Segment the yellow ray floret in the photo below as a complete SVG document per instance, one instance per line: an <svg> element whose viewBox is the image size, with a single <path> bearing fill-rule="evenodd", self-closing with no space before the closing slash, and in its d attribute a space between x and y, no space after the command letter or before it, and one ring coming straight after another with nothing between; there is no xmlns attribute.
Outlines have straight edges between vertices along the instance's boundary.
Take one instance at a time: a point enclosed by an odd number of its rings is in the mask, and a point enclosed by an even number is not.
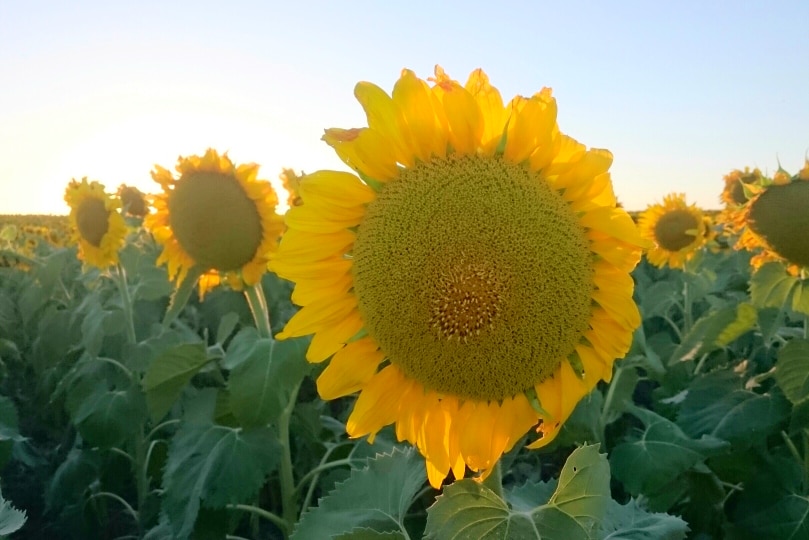
<svg viewBox="0 0 809 540"><path fill-rule="evenodd" d="M354 91L367 116L367 128L327 129L323 138L356 174L322 170L306 176L299 185L302 205L291 208L286 218L288 230L269 268L296 284L292 299L302 307L277 338L315 334L306 356L310 362L329 362L316 383L324 400L360 392L346 427L350 436L373 438L384 426L394 424L398 438L416 445L426 459L429 482L437 488L451 471L457 479L472 471L484 478L503 454L534 427L540 436L531 447L547 446L583 396L612 375L612 363L626 353L640 318L632 298L633 282L630 276L645 244L628 214L617 206L608 170L613 160L609 151L590 149L560 132L556 122L557 105L549 89L505 103L482 70L475 70L463 86L439 68L427 82L405 69L390 95L372 83L360 82Z"/></svg>

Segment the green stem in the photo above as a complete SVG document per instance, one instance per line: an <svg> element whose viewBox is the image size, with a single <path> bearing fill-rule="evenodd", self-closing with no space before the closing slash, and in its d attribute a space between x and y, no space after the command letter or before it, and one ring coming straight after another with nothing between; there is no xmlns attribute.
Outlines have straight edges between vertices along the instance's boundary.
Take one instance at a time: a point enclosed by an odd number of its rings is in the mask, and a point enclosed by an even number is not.
<svg viewBox="0 0 809 540"><path fill-rule="evenodd" d="M260 281L254 285L245 288L244 293L252 314L259 333L260 337L264 338L268 338L272 337L270 321L269 310Z"/></svg>
<svg viewBox="0 0 809 540"><path fill-rule="evenodd" d="M693 323L692 318L692 308L691 299L689 293L689 289L687 281L684 281L683 288L683 313L684 323L683 334L686 335L690 332Z"/></svg>
<svg viewBox="0 0 809 540"><path fill-rule="evenodd" d="M606 449L606 440L605 431L607 423L607 420L611 411L612 405L615 398L615 390L618 386L618 382L626 368L618 366L608 387L607 394L604 401L599 419L599 430L598 434L600 438L602 449Z"/></svg>
<svg viewBox="0 0 809 540"><path fill-rule="evenodd" d="M236 510L245 511L263 518L273 523L283 531L287 537L290 533L290 524L282 518L271 512L255 506L240 504L228 504L225 508Z"/></svg>
<svg viewBox="0 0 809 540"><path fill-rule="evenodd" d="M134 325L133 310L131 297L128 286L125 271L122 265L118 264L115 280L121 296L123 310L125 318L127 339L130 344L137 343Z"/></svg>
<svg viewBox="0 0 809 540"><path fill-rule="evenodd" d="M502 473L501 460L498 459L487 478L481 482L482 484L495 493L499 498L504 500L504 497L502 483Z"/></svg>
<svg viewBox="0 0 809 540"><path fill-rule="evenodd" d="M167 330L175 319L176 319L187 303L199 279L204 272L204 269L196 265L189 269L183 280L179 285L172 296L167 310L162 321L162 327Z"/></svg>
<svg viewBox="0 0 809 540"><path fill-rule="evenodd" d="M148 495L149 483L149 479L147 473L147 469L148 465L146 452L144 447L145 443L142 425L136 429L135 446L135 457L133 465L134 470L138 503L138 508L143 508Z"/></svg>
<svg viewBox="0 0 809 540"><path fill-rule="evenodd" d="M298 494L295 488L293 473L293 467L291 455L290 427L290 420L295 407L300 384L299 382L290 392L289 401L279 417L278 423L279 437L282 447L282 455L280 467L280 482L284 522L289 524L288 536L297 521L297 510Z"/></svg>
<svg viewBox="0 0 809 540"><path fill-rule="evenodd" d="M159 424L152 429L146 437L147 440L151 440L151 439L156 433L162 429L171 425L180 423L182 421L179 419L171 419L173 420L168 420Z"/></svg>
<svg viewBox="0 0 809 540"><path fill-rule="evenodd" d="M130 380L134 380L133 377L133 373L123 364L117 360L111 358L98 356L94 358L99 361L105 362L115 366L125 373Z"/></svg>
<svg viewBox="0 0 809 540"><path fill-rule="evenodd" d="M302 477L295 488L296 492L300 492L307 482L314 477L318 477L321 473L329 469L352 464L352 458L344 458L329 462L322 462L317 467L311 470ZM316 485L316 480L311 481Z"/></svg>
<svg viewBox="0 0 809 540"><path fill-rule="evenodd" d="M88 502L93 499L99 497L105 497L110 498L120 503L133 518L137 525L140 531L140 524L138 512L125 500L121 497L115 493L103 491L105 492L101 492L95 493L88 498Z"/></svg>
<svg viewBox="0 0 809 540"><path fill-rule="evenodd" d="M795 445L785 431L781 430L780 434L790 452L793 457L797 462L804 470L805 476L807 473L804 463L804 459L801 457L800 453Z"/></svg>

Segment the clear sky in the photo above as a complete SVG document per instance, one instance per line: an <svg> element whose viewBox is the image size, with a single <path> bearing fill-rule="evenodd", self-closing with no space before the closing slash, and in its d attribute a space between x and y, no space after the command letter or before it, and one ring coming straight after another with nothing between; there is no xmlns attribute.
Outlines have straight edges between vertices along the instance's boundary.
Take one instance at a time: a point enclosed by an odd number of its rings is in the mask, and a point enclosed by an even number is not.
<svg viewBox="0 0 809 540"><path fill-rule="evenodd" d="M330 148L319 140L325 127L363 127L366 118L352 94L356 81L369 80L389 91L404 66L424 78L430 76L436 63L463 83L471 70L481 66L506 100L517 94L529 95L549 85L558 101L560 129L589 146L611 149L615 157L612 172L617 197L629 209L640 210L671 192L682 192L703 208L718 208L723 175L735 168L758 167L771 174L779 163L792 173L802 167L809 145L809 1L524 1L256 1L76 1L0 0L0 213L67 213L62 192L71 178L85 176L103 183L110 192L123 182L153 193L157 187L148 174L155 163L171 169L179 156L203 152L208 146L225 151L237 162L259 162L261 176L274 181L283 166L306 171L345 168Z"/></svg>

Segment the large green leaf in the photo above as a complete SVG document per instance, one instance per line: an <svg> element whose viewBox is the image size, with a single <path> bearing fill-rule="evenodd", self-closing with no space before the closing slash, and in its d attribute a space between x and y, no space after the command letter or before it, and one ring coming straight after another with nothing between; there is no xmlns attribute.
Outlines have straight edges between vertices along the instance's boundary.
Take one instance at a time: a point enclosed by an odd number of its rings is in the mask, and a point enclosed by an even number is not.
<svg viewBox="0 0 809 540"><path fill-rule="evenodd" d="M778 430L780 424L788 418L790 411L789 403L778 392L759 394L742 388L742 379L732 371L726 370L707 374L694 380L680 408L677 423L685 433L694 438L707 435L728 441L735 446L744 447L764 439L768 435Z"/></svg>
<svg viewBox="0 0 809 540"><path fill-rule="evenodd" d="M170 522L176 538L187 538L193 529L201 504L209 508L221 508L231 503L242 503L250 500L264 483L267 476L277 465L280 451L280 444L270 428L259 428L247 430L209 424L185 424L175 435L170 445L164 477L163 509Z"/></svg>
<svg viewBox="0 0 809 540"><path fill-rule="evenodd" d="M570 455L561 472L556 489L546 504L528 509L509 508L505 501L484 485L471 479L461 480L445 488L443 493L429 510L425 537L436 540L455 540L463 538L473 538L477 540L506 540L518 538L528 540L569 540L590 538L605 514L610 498L609 480L610 476L609 466L605 456L598 452L598 444L578 448ZM521 498L526 499L524 492Z"/></svg>
<svg viewBox="0 0 809 540"><path fill-rule="evenodd" d="M363 527L354 529L352 531L332 537L332 540L404 540L406 538L402 532L398 531L390 531L380 532L370 528Z"/></svg>
<svg viewBox="0 0 809 540"><path fill-rule="evenodd" d="M4 396L0 396L0 469L5 465L10 457L15 442L19 442L26 439L19 432L19 420L16 408L12 400Z"/></svg>
<svg viewBox="0 0 809 540"><path fill-rule="evenodd" d="M727 307L716 311L699 319L674 352L670 363L695 359L704 354L728 345L737 338L754 327L757 321L757 312L753 305L742 303L735 306Z"/></svg>
<svg viewBox="0 0 809 540"><path fill-rule="evenodd" d="M133 435L138 426L145 420L145 412L142 406L142 397L137 389L133 388L122 390L107 390L102 386L98 386L93 392L79 403L72 412L72 418L83 438L92 444L103 448L107 448L119 445Z"/></svg>
<svg viewBox="0 0 809 540"><path fill-rule="evenodd" d="M627 504L621 505L614 500L610 500L605 517L598 535L599 540L681 540L685 538L689 530L687 523L679 517L663 513L651 513L642 508L635 499L631 499Z"/></svg>
<svg viewBox="0 0 809 540"><path fill-rule="evenodd" d="M228 383L230 410L242 426L265 425L277 419L291 397L291 393L309 371L309 365L305 358L307 341L299 339L276 341L270 338L260 338L256 336L255 340L250 340L248 345L244 339L239 346L244 357L239 360L230 374ZM233 361L233 356L228 350L228 355Z"/></svg>
<svg viewBox="0 0 809 540"><path fill-rule="evenodd" d="M292 536L295 540L324 539L348 533L358 528L369 528L379 533L404 530L403 520L416 495L426 481L426 472L423 458L411 448L404 451L396 449L390 454L383 454L369 460L366 468L352 470L349 478L336 486L334 490L318 502L318 506L304 513Z"/></svg>
<svg viewBox="0 0 809 540"><path fill-rule="evenodd" d="M687 436L677 425L651 411L635 407L631 413L643 422L645 429L636 439L616 445L610 456L610 463L614 476L621 481L632 495L653 493L663 488L676 477L707 458L725 451L731 446L726 442L708 435L695 440Z"/></svg>
<svg viewBox="0 0 809 540"><path fill-rule="evenodd" d="M25 512L15 508L7 501L3 497L1 492L0 494L0 535L7 535L15 532L21 528L25 523L27 518Z"/></svg>
<svg viewBox="0 0 809 540"><path fill-rule="evenodd" d="M775 375L776 381L786 397L794 404L801 402L809 396L809 341L801 339L793 339L778 352L778 360Z"/></svg>
<svg viewBox="0 0 809 540"><path fill-rule="evenodd" d="M789 274L782 263L772 262L762 265L752 276L750 282L750 289L751 299L754 305L760 308L772 307L783 309L786 305L800 280L796 277ZM803 304L800 294L798 300L799 307Z"/></svg>
<svg viewBox="0 0 809 540"><path fill-rule="evenodd" d="M163 418L180 395L184 387L191 379L208 361L205 346L201 343L189 343L175 346L165 351L153 360L146 372L142 382L143 388L146 393L146 401L153 421L158 421Z"/></svg>

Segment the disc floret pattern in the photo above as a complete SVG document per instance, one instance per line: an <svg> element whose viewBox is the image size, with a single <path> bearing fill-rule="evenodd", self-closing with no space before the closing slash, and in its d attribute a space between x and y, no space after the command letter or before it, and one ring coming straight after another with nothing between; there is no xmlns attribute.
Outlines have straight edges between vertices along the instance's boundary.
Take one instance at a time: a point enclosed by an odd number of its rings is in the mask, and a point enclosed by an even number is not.
<svg viewBox="0 0 809 540"><path fill-rule="evenodd" d="M667 265L673 268L682 268L706 242L708 238L707 229L708 225L700 209L693 205L687 205L684 194L670 194L665 196L662 204L651 205L640 215L639 222L642 236L652 242L652 246L647 253L647 259L654 265L660 267Z"/></svg>

